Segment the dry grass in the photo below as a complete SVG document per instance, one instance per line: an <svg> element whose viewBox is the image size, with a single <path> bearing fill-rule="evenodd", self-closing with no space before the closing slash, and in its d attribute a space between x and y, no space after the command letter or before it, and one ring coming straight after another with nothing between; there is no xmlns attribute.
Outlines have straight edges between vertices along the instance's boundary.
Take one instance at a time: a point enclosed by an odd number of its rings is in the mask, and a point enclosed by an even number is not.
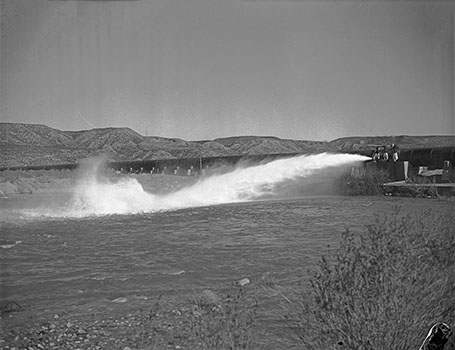
<svg viewBox="0 0 455 350"><path fill-rule="evenodd" d="M254 328L256 324L256 316L258 305L254 295L249 295L244 287L239 287L233 295L228 295L220 301L219 305L208 303L203 299L194 300L192 317L190 321L191 332L201 350L210 350L214 349L225 350L255 349Z"/></svg>

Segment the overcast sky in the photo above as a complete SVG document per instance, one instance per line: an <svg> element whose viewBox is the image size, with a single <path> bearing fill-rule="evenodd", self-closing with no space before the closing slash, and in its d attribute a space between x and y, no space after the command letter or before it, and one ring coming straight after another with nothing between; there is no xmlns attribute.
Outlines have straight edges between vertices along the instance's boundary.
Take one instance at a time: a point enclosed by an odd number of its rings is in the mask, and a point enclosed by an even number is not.
<svg viewBox="0 0 455 350"><path fill-rule="evenodd" d="M389 135L455 135L453 103L454 97L454 2L424 1L399 1L215 0L139 0L133 1L1 0L0 92L0 121L44 124L62 130L78 130L96 127L129 127L142 134L196 140L243 135L268 135L294 139L329 140L344 136Z"/></svg>

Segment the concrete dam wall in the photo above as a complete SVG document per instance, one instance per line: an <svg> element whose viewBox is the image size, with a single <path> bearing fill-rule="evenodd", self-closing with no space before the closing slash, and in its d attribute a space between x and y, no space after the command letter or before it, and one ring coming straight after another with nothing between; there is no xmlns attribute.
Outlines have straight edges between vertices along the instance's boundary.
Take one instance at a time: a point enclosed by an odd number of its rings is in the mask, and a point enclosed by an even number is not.
<svg viewBox="0 0 455 350"><path fill-rule="evenodd" d="M136 161L124 161L110 162L106 163L106 167L115 171L126 173L143 173L164 174L187 175L196 176L211 168L229 167L240 164L251 165L255 165L279 159L302 155L299 153L287 153L283 154L271 154L228 156L173 159L163 159ZM393 179L400 179L404 177L403 162L408 162L411 167L419 167L423 166L433 169L453 168L455 164L455 147L437 147L433 148L403 149L399 153L399 164L390 161L386 162L372 162L378 167L388 171ZM73 170L77 168L79 164L78 163L67 164L6 167L0 168L0 171L9 170ZM357 152L349 152L370 156L372 155L370 150L362 150Z"/></svg>
<svg viewBox="0 0 455 350"><path fill-rule="evenodd" d="M198 175L205 169L214 167L233 166L240 164L254 165L279 159L288 158L299 155L298 153L288 153L284 154L272 154L250 155L211 157L172 159L163 159L136 161L126 161L106 162L106 168L126 173L145 173L187 175L188 170L191 170L191 175ZM66 164L31 166L24 166L6 167L0 168L0 171L9 170L75 170L79 165L77 162L70 164ZM175 173L177 170L178 174Z"/></svg>

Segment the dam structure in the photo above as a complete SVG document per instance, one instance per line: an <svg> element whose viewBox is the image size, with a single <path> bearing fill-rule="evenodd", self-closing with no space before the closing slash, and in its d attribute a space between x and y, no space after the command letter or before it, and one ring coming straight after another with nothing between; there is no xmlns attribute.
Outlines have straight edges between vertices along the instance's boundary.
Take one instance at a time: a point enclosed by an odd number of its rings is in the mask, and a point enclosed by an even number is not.
<svg viewBox="0 0 455 350"><path fill-rule="evenodd" d="M106 165L113 170L128 173L142 173L184 175L202 175L210 169L241 165L248 166L266 163L274 160L299 156L303 155L303 153L286 153L280 154L243 155L235 156L205 157L177 159L162 159L147 161L133 161L111 162ZM388 172L392 181L404 180L420 173L423 168L430 170L442 169L446 177L440 180L451 180L446 182L455 182L455 147L436 147L432 148L405 149L399 152L398 158L395 162L392 155L385 161L366 161L367 166L374 166L379 168ZM372 156L372 151L368 150L349 153Z"/></svg>
<svg viewBox="0 0 455 350"><path fill-rule="evenodd" d="M387 172L392 182L413 180L423 174L430 174L432 183L455 183L455 146L448 147L417 148L400 150L396 159L391 154L376 160L374 149L364 149L349 153L372 157L372 160L364 162L363 167L373 167L381 169ZM208 175L213 171L223 171L223 167L228 170L235 166L242 166L247 167L267 163L275 160L300 156L305 153L276 153L272 154L244 155L230 156L183 158L120 161L106 161L106 168L121 173L176 175L181 176L199 176ZM82 162L81 163L4 167L0 171L11 170L75 170ZM384 152L388 154L386 146L383 146Z"/></svg>
<svg viewBox="0 0 455 350"><path fill-rule="evenodd" d="M218 168L226 166L235 166L240 164L249 165L255 165L268 162L279 159L295 157L304 153L275 153L273 154L245 155L231 156L206 157L188 158L176 158L164 159L142 160L120 161L110 161L106 162L106 168L123 173L145 173L158 174L181 175L188 175L189 169L192 176L201 175L203 171L214 167ZM56 164L24 166L2 167L0 171L11 170L75 170L82 162L80 163Z"/></svg>
<svg viewBox="0 0 455 350"><path fill-rule="evenodd" d="M455 147L435 147L431 148L425 148L407 149L400 151L398 160L394 161L392 157L388 157L387 161L377 161L371 162L377 167L388 172L392 181L404 181L409 179L413 179L425 172L434 175L433 182L455 183Z"/></svg>

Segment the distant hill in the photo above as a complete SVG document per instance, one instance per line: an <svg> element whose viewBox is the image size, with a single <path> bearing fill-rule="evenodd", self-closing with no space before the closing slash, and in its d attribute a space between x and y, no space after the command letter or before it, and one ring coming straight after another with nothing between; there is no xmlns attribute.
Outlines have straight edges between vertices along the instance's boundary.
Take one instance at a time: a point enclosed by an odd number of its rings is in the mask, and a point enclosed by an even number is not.
<svg viewBox="0 0 455 350"><path fill-rule="evenodd" d="M167 138L152 136L144 136L128 128L101 128L78 131L64 131L37 124L0 123L0 167L74 163L81 159L91 156L103 155L112 160L145 160L179 158L187 158L262 154L285 153L311 153L328 151L345 152L360 152L368 154L373 150L375 145L396 144L402 149L424 147L455 146L455 136L395 136L373 137L349 137L337 139L329 142L281 139L273 136L241 136L199 141L187 141L175 138Z"/></svg>
<svg viewBox="0 0 455 350"><path fill-rule="evenodd" d="M77 147L77 144L70 135L59 130L48 127L44 125L9 123L0 123L0 142L10 145L26 146L27 145L41 147L52 147L73 148Z"/></svg>

